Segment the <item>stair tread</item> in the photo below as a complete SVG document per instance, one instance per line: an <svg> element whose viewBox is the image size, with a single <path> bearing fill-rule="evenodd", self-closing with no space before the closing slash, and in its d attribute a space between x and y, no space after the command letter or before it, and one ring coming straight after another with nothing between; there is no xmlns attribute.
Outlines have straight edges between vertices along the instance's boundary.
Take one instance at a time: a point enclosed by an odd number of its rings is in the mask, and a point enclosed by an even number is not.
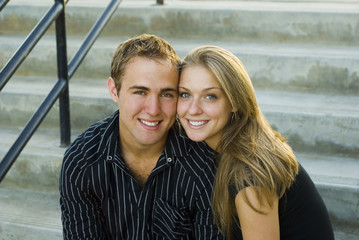
<svg viewBox="0 0 359 240"><path fill-rule="evenodd" d="M62 236L61 214L59 202L59 194L54 192L45 192L18 188L14 188L7 186L0 186L0 224L10 224L19 226L19 230L24 227L29 228L35 228L39 231L47 231L54 232L57 236ZM2 234L9 234L6 230Z"/></svg>
<svg viewBox="0 0 359 240"><path fill-rule="evenodd" d="M339 155L328 155L309 152L295 152L296 155L299 162L307 169L308 173L318 180L328 182L328 184L333 183L333 179L336 179L344 185L350 185L359 187L359 159L354 156L354 157ZM40 154L52 156L56 156L57 158L61 158L66 148L60 147L59 144L59 134L57 129L39 129L24 149L22 154ZM16 139L19 133L19 129L6 127L0 129L0 135L4 137L0 137L0 156L7 151L11 143L8 139ZM76 131L72 133L72 141L80 132ZM50 158L42 158L44 159L51 159Z"/></svg>
<svg viewBox="0 0 359 240"><path fill-rule="evenodd" d="M37 191L25 189L20 189L13 188L6 186L0 186L1 211L0 217L0 221L10 221L14 222L18 224L29 224L41 227L61 229L59 226L61 220L60 215L60 207L58 202L59 198L59 193L53 193ZM36 212L36 216L32 214ZM51 209L54 211L47 211ZM19 206L23 206L20 209Z"/></svg>
<svg viewBox="0 0 359 240"><path fill-rule="evenodd" d="M166 38L180 55L184 55L192 49L202 45L216 45L227 49L235 54L248 54L259 55L282 56L289 56L304 57L308 58L313 57L319 57L353 59L359 59L359 45L322 45L302 43L280 43L258 42L243 42L228 40L221 41L212 39L181 39L168 37ZM93 46L94 49L99 48L114 51L118 44L128 39L124 37L100 36L96 41ZM20 34L5 34L0 39L0 46L17 46L21 44L26 37L26 35ZM69 35L67 38L67 47L77 49L82 43L85 37L81 36L73 36ZM46 35L39 41L38 46L55 48L56 43L54 35Z"/></svg>
<svg viewBox="0 0 359 240"><path fill-rule="evenodd" d="M353 95L326 94L314 93L304 91L300 92L288 89L282 90L278 90L259 88L255 89L258 102L263 111L290 113L311 114L320 116L341 117L343 116L355 118L359 118L359 96ZM30 95L43 95L47 94L54 84L56 80L41 76L15 76L4 88L2 92L10 94ZM70 80L70 97L79 97L92 98L107 99L111 102L106 83L106 75L103 79L95 79L75 78Z"/></svg>
<svg viewBox="0 0 359 240"><path fill-rule="evenodd" d="M62 234L61 215L59 204L59 194L56 185L47 191L40 191L13 187L5 183L5 185L0 185L0 223L0 227L4 225L7 230L6 234L10 234L12 227L14 232L26 231L26 239L49 239L36 236L45 230L44 235L49 236L51 235L51 239L61 239ZM359 159L341 156L329 156L304 152L298 152L296 155L298 160L305 168L313 180L318 186L320 191L323 193L328 204L334 204L326 199L331 192L323 192L322 186L331 189L336 189L336 193L358 192L359 188ZM46 155L58 154L65 149L59 148L57 142L59 141L57 130L39 129L36 134L35 138L31 139L27 147L25 147L23 154L36 154L40 153ZM350 227L343 223L345 227L336 228L336 235L338 235L340 240L346 239L355 233L358 223L353 220L354 227ZM0 128L0 152L5 151L3 143L3 137L8 138L16 136L17 132L7 128ZM343 209L347 217L354 207L355 201L351 194L344 194L340 199L346 202L347 207ZM48 142L47 146L38 143L40 142ZM51 157L43 158L51 162ZM74 132L73 137L78 135ZM331 194L328 198L333 198Z"/></svg>
<svg viewBox="0 0 359 240"><path fill-rule="evenodd" d="M327 1L286 1L235 1L202 1L192 1L170 0L164 0L165 4L157 6L155 0L148 1L140 0L125 0L121 2L120 7L141 7L154 6L160 8L195 8L196 10L205 9L237 9L249 11L282 11L311 12L315 11L340 12L353 12L359 9L359 3L357 0ZM78 6L83 7L85 2L87 7L104 7L111 1L107 0L103 1L91 0L72 0L66 5L71 6ZM35 0L30 2L33 5L48 5L54 3L50 0ZM9 4L18 5L31 4L26 0L12 0Z"/></svg>
<svg viewBox="0 0 359 240"><path fill-rule="evenodd" d="M359 12L359 0L259 0L255 1L175 0L165 0L162 6L156 5L156 0L123 0L108 27L98 39L70 83L71 106L74 110L71 118L74 122L71 137L73 141L90 122L100 118L94 111L106 114L112 111L110 98L106 84L110 68L111 57L116 47L134 32L140 32L142 27L165 37L181 57L197 46L206 45L216 45L229 50L240 58L260 87L255 88L259 104L270 122L291 141L298 161L304 166L327 202L330 213L341 221L335 230L338 240L353 239L357 236L359 223L357 216L357 194L359 190L359 139L356 134L359 130L359 97L357 93L357 71L359 59L359 43L355 35L355 19ZM62 239L61 216L58 189L58 176L65 148L60 147L60 137L57 120L50 116L35 133L8 174L9 178L0 185L0 240L30 239ZM56 62L56 43L54 34L49 33L44 36L30 54L19 74L15 74L0 94L0 108L4 110L4 123L0 129L0 161L18 136L22 127L22 119L26 120L32 109L32 104L47 94L56 81L56 67L43 67L48 63ZM6 24L0 28L0 65L4 64L25 39L29 25L23 24L19 34L8 34L14 26L11 14L19 15L19 22L24 22L20 16L24 15L25 22L40 18L43 11L53 4L53 0L13 0L8 3L10 16L6 7L1 14L6 20ZM83 41L82 31L111 0L69 0L66 8L69 18L74 14L80 19L68 28L67 43L69 60ZM162 18L169 14L187 15L194 18L184 18L200 28L187 29L177 25L162 33L152 25L157 23L150 18ZM216 19L207 18L213 29L202 23L207 13L216 16L224 23L228 22L228 29L224 28ZM229 19L230 14L238 16L253 16L246 25L241 25L237 18ZM36 76L38 67L46 69L44 76ZM137 30L132 24L132 18L141 22ZM27 67L27 62L37 63L35 67ZM176 35L169 30L177 31L179 38L167 37ZM137 20L136 14L148 13ZM181 22L179 17L173 17L172 21ZM266 25L266 18L273 24ZM114 30L116 37L109 37ZM339 82L348 85L330 84ZM128 20L121 19L123 13ZM309 89L319 89L315 93ZM347 89L353 86L352 92ZM348 226L345 221L351 221Z"/></svg>

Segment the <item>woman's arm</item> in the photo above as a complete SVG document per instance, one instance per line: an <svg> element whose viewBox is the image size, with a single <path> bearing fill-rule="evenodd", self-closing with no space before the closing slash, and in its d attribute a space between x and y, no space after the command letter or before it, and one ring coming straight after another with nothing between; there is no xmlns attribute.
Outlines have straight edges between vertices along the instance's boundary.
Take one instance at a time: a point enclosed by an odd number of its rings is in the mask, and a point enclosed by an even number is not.
<svg viewBox="0 0 359 240"><path fill-rule="evenodd" d="M255 193L254 187L248 187L238 192L235 199L235 203L244 240L280 240L280 231L278 209L278 197L273 197L273 205L271 208L265 200L262 206L259 201ZM245 200L245 194L247 194L248 199L251 204L257 209L258 209L266 214L262 214L257 212L251 208L249 204Z"/></svg>

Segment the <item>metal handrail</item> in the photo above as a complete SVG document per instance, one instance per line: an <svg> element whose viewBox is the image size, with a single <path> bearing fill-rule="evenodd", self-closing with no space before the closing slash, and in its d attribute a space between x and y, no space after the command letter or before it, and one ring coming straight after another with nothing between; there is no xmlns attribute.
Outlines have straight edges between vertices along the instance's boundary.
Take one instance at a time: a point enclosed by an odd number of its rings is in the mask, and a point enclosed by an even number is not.
<svg viewBox="0 0 359 240"><path fill-rule="evenodd" d="M9 1L10 0L0 0L0 11L4 8Z"/></svg>
<svg viewBox="0 0 359 240"><path fill-rule="evenodd" d="M70 144L70 118L69 103L68 82L75 72L81 63L95 41L115 11L122 0L112 0L89 32L79 49L71 60L68 66L67 61L66 34L65 23L65 4L64 0L55 0L54 5L50 8L9 61L0 72L0 91L9 80L26 57L46 31L54 20L56 20L57 65L58 67L58 80L47 96L33 115L20 134L3 159L0 163L0 183L21 152L51 108L59 97L60 106L60 122L61 146L66 146Z"/></svg>
<svg viewBox="0 0 359 240"><path fill-rule="evenodd" d="M3 68L0 73L0 92L6 84L10 79L16 71L17 69L25 59L54 21L64 9L64 7L61 1L56 1L53 5L45 14L41 19L18 49L6 64Z"/></svg>

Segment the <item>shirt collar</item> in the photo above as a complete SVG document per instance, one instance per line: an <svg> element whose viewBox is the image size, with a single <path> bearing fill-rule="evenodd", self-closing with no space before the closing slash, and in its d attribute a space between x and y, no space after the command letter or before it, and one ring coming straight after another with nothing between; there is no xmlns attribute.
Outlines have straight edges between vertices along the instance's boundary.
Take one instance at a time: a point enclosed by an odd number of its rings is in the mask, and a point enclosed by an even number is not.
<svg viewBox="0 0 359 240"><path fill-rule="evenodd" d="M183 131L178 130L176 127L172 127L169 132L168 138L165 149L166 157L167 157L172 154L172 156L176 158L181 157L185 157L191 154L192 151L200 149L206 154L214 156L215 152L215 151L210 148L204 141L202 142L195 142L189 139L185 132Z"/></svg>
<svg viewBox="0 0 359 240"><path fill-rule="evenodd" d="M103 124L106 124L106 127L101 137L100 141L101 141L98 148L98 152L100 152L105 155L106 155L111 158L114 158L114 154L115 155L118 142L119 124L119 111L117 110L116 112L107 118L103 120Z"/></svg>
<svg viewBox="0 0 359 240"><path fill-rule="evenodd" d="M168 137L166 143L164 151L165 157L168 164L172 164L176 158L188 156L194 148L200 148L208 152L215 152L207 146L204 142L194 142L190 140L187 136L184 131L178 130L174 125L169 131ZM113 160L118 148L119 120L119 111L117 110L114 114L103 120L107 127L105 129L102 135L98 149L98 151L107 156L107 160Z"/></svg>

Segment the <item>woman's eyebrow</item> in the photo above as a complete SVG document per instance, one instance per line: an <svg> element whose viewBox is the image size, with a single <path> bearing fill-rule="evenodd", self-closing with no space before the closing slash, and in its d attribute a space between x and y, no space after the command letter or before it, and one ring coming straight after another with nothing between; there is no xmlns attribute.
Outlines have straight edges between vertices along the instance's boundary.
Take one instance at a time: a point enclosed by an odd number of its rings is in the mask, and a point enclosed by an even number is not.
<svg viewBox="0 0 359 240"><path fill-rule="evenodd" d="M220 87L208 87L210 88L206 88L202 89L202 93L203 92L215 89L222 90L222 88ZM180 86L178 87L187 91L189 91L191 90L187 88L182 86Z"/></svg>
<svg viewBox="0 0 359 240"><path fill-rule="evenodd" d="M171 88L164 88L159 91L163 92L177 92L177 89Z"/></svg>

